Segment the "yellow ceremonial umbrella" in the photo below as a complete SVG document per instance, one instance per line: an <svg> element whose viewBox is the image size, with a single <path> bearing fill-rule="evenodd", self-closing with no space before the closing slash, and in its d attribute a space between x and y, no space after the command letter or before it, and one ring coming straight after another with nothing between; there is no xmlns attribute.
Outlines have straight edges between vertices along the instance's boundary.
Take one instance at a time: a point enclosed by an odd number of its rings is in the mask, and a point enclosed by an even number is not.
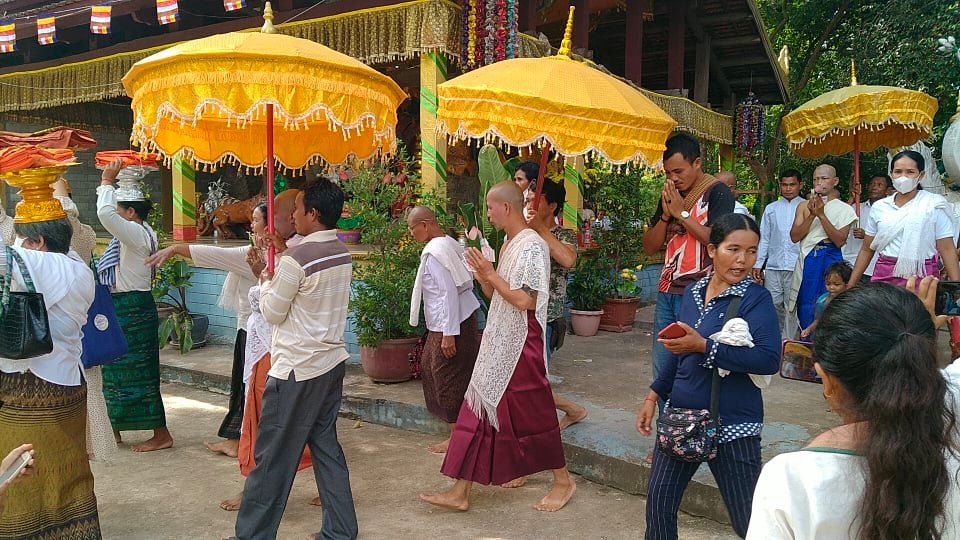
<svg viewBox="0 0 960 540"><path fill-rule="evenodd" d="M839 155L854 151L854 189L858 216L860 197L859 156L861 151L869 152L881 147L894 148L911 145L930 136L938 104L936 99L922 92L890 86L858 85L855 70L852 66L850 86L822 94L783 117L783 130L792 150L801 157L810 159L830 155Z"/></svg>
<svg viewBox="0 0 960 540"><path fill-rule="evenodd" d="M660 165L667 138L677 125L672 118L641 93L627 84L569 56L574 8L572 8L558 56L538 58L520 58L501 61L464 74L438 86L438 130L452 139L498 139L509 145L518 147L543 146L535 205L538 201L547 157L551 148L564 157L597 155L614 164Z"/></svg>
<svg viewBox="0 0 960 540"><path fill-rule="evenodd" d="M212 169L224 163L256 170L266 169L269 212L268 224L272 230L274 165L294 171L319 162L337 165L349 159L366 159L383 150L392 150L396 143L397 108L407 97L393 80L358 61L312 41L278 34L272 25L273 15L269 1L264 6L265 23L261 32L233 32L181 43L137 62L121 80L132 101L134 122L131 140L143 150L160 154L167 162L176 156Z"/></svg>

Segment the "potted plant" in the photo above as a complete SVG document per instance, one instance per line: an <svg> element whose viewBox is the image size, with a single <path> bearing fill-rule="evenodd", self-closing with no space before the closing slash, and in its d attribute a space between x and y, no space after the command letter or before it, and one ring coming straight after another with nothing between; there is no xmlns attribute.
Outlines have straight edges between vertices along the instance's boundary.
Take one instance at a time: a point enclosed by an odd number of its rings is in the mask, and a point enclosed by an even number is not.
<svg viewBox="0 0 960 540"><path fill-rule="evenodd" d="M184 260L177 258L168 261L158 268L152 291L160 319L158 335L161 348L169 341L176 343L181 354L185 354L193 348L205 345L209 321L207 315L190 313L186 305L185 290L191 286L190 279L192 275L189 264Z"/></svg>
<svg viewBox="0 0 960 540"><path fill-rule="evenodd" d="M352 215L363 223L362 242L370 247L369 254L354 263L354 278L351 299L351 309L354 326L360 348L361 363L365 373L375 382L401 382L411 379L408 356L424 330L409 325L410 297L419 264L420 246L411 241L402 208L398 208L398 201L414 200L418 189L416 179L408 173L405 183L387 183L383 181L390 169L410 169L406 157L402 154L391 163L385 162L360 165L354 176L344 181L344 189L350 196Z"/></svg>
<svg viewBox="0 0 960 540"><path fill-rule="evenodd" d="M337 222L337 238L345 244L352 245L359 244L361 239L360 222L358 218L354 217L345 209L341 217Z"/></svg>
<svg viewBox="0 0 960 540"><path fill-rule="evenodd" d="M579 336L592 336L596 334L599 328L603 312L601 308L608 291L608 284L606 278L606 267L596 254L579 257L570 282L567 286L567 297L571 304L570 315L573 333Z"/></svg>
<svg viewBox="0 0 960 540"><path fill-rule="evenodd" d="M640 299L634 269L644 262L642 239L644 226L654 213L662 189L663 177L641 169L634 169L626 173L611 168L597 171L589 193L597 205L598 211L603 209L610 218L609 223L591 229L592 237L607 264L608 295L602 307L604 313L600 325L601 330L619 332L624 332L632 329Z"/></svg>

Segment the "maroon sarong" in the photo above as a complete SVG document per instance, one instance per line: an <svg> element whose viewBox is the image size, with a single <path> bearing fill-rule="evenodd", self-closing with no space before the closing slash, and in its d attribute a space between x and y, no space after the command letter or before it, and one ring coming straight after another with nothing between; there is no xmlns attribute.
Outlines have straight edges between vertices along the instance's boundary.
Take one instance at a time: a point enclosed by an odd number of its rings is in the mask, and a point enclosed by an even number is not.
<svg viewBox="0 0 960 540"><path fill-rule="evenodd" d="M441 351L442 332L429 332L423 350L421 361L421 370L422 384L426 406L429 412L448 423L456 423L473 370L479 347L479 339L476 312L460 324L460 335L456 337L456 353L453 358L447 359Z"/></svg>
<svg viewBox="0 0 960 540"><path fill-rule="evenodd" d="M906 286L907 279L893 276L893 271L897 262L897 258L881 255L877 259L873 275L871 277L871 282L881 282L890 284L901 288ZM938 259L936 255L925 260L924 265L924 274L917 277L917 287L922 278L926 276L939 276Z"/></svg>
<svg viewBox="0 0 960 540"><path fill-rule="evenodd" d="M495 431L487 419L480 420L466 403L462 405L441 470L444 475L488 485L505 483L520 477L546 470L565 468L565 461L556 412L543 358L543 332L532 311L528 311L528 327L527 338L518 363L506 390L497 408L497 413L500 429Z"/></svg>

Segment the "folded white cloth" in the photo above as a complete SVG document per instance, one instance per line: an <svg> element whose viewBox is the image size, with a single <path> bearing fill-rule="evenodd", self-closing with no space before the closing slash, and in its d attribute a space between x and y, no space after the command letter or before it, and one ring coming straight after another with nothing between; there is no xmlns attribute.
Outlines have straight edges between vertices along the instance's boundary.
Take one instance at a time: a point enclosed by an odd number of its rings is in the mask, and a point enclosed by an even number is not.
<svg viewBox="0 0 960 540"><path fill-rule="evenodd" d="M726 322L719 332L712 334L709 338L716 342L732 346L743 346L751 348L754 346L748 324L744 319L737 317ZM763 389L769 386L772 379L772 375L765 375L749 374L752 381L758 388ZM721 377L728 375L730 371L722 368L718 368L718 372Z"/></svg>

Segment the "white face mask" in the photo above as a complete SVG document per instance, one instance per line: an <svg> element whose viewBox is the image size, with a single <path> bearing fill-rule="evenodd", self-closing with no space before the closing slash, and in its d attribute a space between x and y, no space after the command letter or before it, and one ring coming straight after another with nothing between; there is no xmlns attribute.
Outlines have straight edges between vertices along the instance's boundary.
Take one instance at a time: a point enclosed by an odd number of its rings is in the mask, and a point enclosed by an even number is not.
<svg viewBox="0 0 960 540"><path fill-rule="evenodd" d="M893 186L896 191L902 194L906 194L916 189L919 183L919 178L912 178L904 176L893 179Z"/></svg>
<svg viewBox="0 0 960 540"><path fill-rule="evenodd" d="M21 237L17 236L13 244L13 247L20 248L21 248L25 240L23 237Z"/></svg>

